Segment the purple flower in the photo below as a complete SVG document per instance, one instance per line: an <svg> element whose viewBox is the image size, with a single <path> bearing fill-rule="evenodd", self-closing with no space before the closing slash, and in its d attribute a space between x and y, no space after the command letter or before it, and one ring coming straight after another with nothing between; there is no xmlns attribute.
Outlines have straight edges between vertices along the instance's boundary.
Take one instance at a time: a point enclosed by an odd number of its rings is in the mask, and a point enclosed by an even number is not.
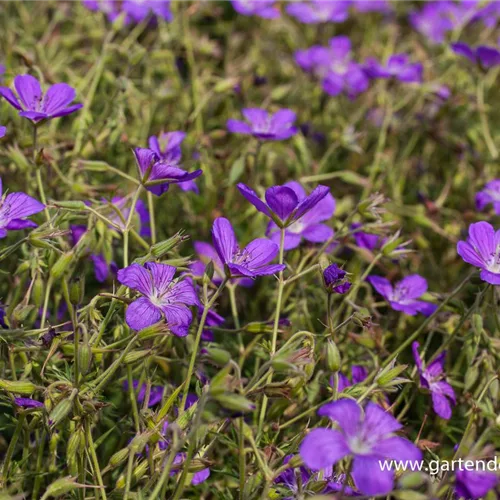
<svg viewBox="0 0 500 500"><path fill-rule="evenodd" d="M352 365L351 370L351 382L347 376L339 372L338 374L339 378L337 391L340 392L344 391L348 387L360 383L366 379L368 375L366 368L360 365ZM330 380L330 385L334 386L333 385L333 376Z"/></svg>
<svg viewBox="0 0 500 500"><path fill-rule="evenodd" d="M5 321L6 312L5 311L4 306L0 304L0 327L4 328L8 328L8 326Z"/></svg>
<svg viewBox="0 0 500 500"><path fill-rule="evenodd" d="M124 220L127 221L130 214L131 206L131 200L125 197L118 197L120 196L111 198L111 203L112 207L109 214L106 214L108 219L123 230L125 229L125 225ZM143 237L151 237L150 221L150 217L148 209L145 203L139 199L136 204L135 211L138 217L139 227L139 235ZM116 209L118 209L122 217L117 213ZM102 202L107 202L103 198Z"/></svg>
<svg viewBox="0 0 500 500"><path fill-rule="evenodd" d="M225 322L225 319L212 309L209 309L206 320L205 324L205 328L203 329L201 339L208 342L212 342L214 339L214 334L210 327L217 327L221 325ZM198 308L198 318L200 319L203 313L204 308L200 305Z"/></svg>
<svg viewBox="0 0 500 500"><path fill-rule="evenodd" d="M195 261L189 266L190 270L194 277L201 278L204 274L206 265L211 261L214 267L214 275L212 280L217 286L221 284L225 276L224 264L222 262L217 252L213 246L207 243L198 241L194 243L194 248L200 259ZM231 282L246 287L252 286L254 282L251 278L239 278L231 280Z"/></svg>
<svg viewBox="0 0 500 500"><path fill-rule="evenodd" d="M127 16L127 21L131 21L137 23L139 23L146 19L149 14L163 19L168 22L172 21L173 17L170 8L170 0L124 0L121 7L123 12L126 12Z"/></svg>
<svg viewBox="0 0 500 500"><path fill-rule="evenodd" d="M64 116L73 113L79 109L84 105L80 104L69 105L76 97L76 91L70 86L65 83L58 83L51 86L44 95L42 91L40 84L37 79L30 75L26 74L24 75L19 75L14 78L14 85L18 95L17 97L9 87L0 87L0 96L4 97L11 105L20 111L19 115L29 119L36 123L48 119Z"/></svg>
<svg viewBox="0 0 500 500"><path fill-rule="evenodd" d="M423 458L420 450L408 440L393 434L403 426L391 415L374 403L368 403L363 414L361 407L354 400L342 399L325 405L318 410L318 415L328 417L339 425L339 430L320 428L314 429L305 437L300 447L300 454L306 466L313 470L317 470L332 466L346 456L353 456L352 476L357 487L363 495L387 495L393 488L394 471L380 468L380 461L389 460L402 460L419 461Z"/></svg>
<svg viewBox="0 0 500 500"><path fill-rule="evenodd" d="M149 137L149 148L155 152L160 158L162 160L172 165L177 165L181 162L182 154L181 145L187 135L183 132L179 131L172 131L174 132L163 133L158 136L153 136ZM193 180L192 180L178 184L183 191L193 191L199 194L199 189Z"/></svg>
<svg viewBox="0 0 500 500"><path fill-rule="evenodd" d="M163 397L164 387L160 386L151 386L149 399L148 403L148 407L152 407L161 402ZM137 395L137 399L138 403L142 403L144 401L146 394L147 385L144 383L140 385L140 389ZM139 380L133 380L133 387L136 391L139 385ZM129 389L128 381L124 381L123 386L125 391Z"/></svg>
<svg viewBox="0 0 500 500"><path fill-rule="evenodd" d="M403 312L411 316L421 313L427 316L431 315L438 307L434 304L418 300L417 299L427 292L427 281L421 275L415 274L406 277L397 283L393 287L388 280L379 276L368 276L368 280L379 294L383 296L394 310Z"/></svg>
<svg viewBox="0 0 500 500"><path fill-rule="evenodd" d="M334 233L333 229L322 223L332 217L335 210L336 204L334 197L329 192L329 188L319 185L307 196L301 185L296 182L289 182L283 186L279 186L268 196L270 190L266 190L266 200L270 207L277 211L278 219L274 218L269 223L266 234L279 245L280 239L280 233L278 224L285 227L285 234L284 249L289 250L297 247L303 239L311 243L323 243L333 237ZM295 209L291 207L296 203Z"/></svg>
<svg viewBox="0 0 500 500"><path fill-rule="evenodd" d="M429 366L424 367L418 351L419 346L419 342L413 342L412 347L413 355L420 377L420 385L426 389L430 390L432 398L434 411L442 418L448 420L452 415L451 405L456 405L456 400L454 391L451 385L445 380L444 366L446 351L442 352Z"/></svg>
<svg viewBox="0 0 500 500"><path fill-rule="evenodd" d="M371 251L382 246L384 240L381 236L374 234L356 230L363 225L359 223L352 223L351 227L356 244L360 248L364 248Z"/></svg>
<svg viewBox="0 0 500 500"><path fill-rule="evenodd" d="M206 468L194 473L190 483L194 486L197 485L205 481L210 475L210 468ZM186 453L178 453L175 457L173 462L174 468L177 471L172 471L170 475L172 476L176 474L179 470L184 462L186 457Z"/></svg>
<svg viewBox="0 0 500 500"><path fill-rule="evenodd" d="M483 210L488 204L492 203L496 215L500 215L500 179L496 179L491 181L486 184L482 191L478 192L475 199L476 205L477 210Z"/></svg>
<svg viewBox="0 0 500 500"><path fill-rule="evenodd" d="M222 262L232 275L249 277L253 278L258 276L275 274L285 269L285 266L280 264L268 264L279 254L279 248L275 243L265 238L261 238L254 240L247 245L244 249L240 250L235 234L230 222L226 218L219 217L214 221L212 232L214 246Z"/></svg>
<svg viewBox="0 0 500 500"><path fill-rule="evenodd" d="M337 264L333 263L326 268L323 272L323 277L324 283L326 288L329 293L334 293L343 294L347 292L351 287L351 283L345 280L346 273L342 268L341 270Z"/></svg>
<svg viewBox="0 0 500 500"><path fill-rule="evenodd" d="M280 12L274 4L276 0L231 0L232 5L237 12L243 15L248 16L255 15L260 17L269 19L276 18L280 16Z"/></svg>
<svg viewBox="0 0 500 500"><path fill-rule="evenodd" d="M131 303L128 307L126 313L126 321L131 329L140 330L156 323L163 317L172 332L177 336L183 337L187 335L192 319L192 313L188 306L200 305L192 284L190 280L172 280L177 269L173 266L152 262L148 262L143 266L135 263L118 271L118 279L122 284L140 292L143 296Z"/></svg>
<svg viewBox="0 0 500 500"><path fill-rule="evenodd" d="M469 236L466 241L460 241L457 245L457 252L462 258L466 262L481 269L480 278L486 282L495 285L500 285L500 230L495 231L491 224L483 221L469 225Z"/></svg>
<svg viewBox="0 0 500 500"><path fill-rule="evenodd" d="M14 401L16 405L25 409L38 408L43 408L44 404L40 402L30 398L26 398L18 397L20 398L15 398Z"/></svg>
<svg viewBox="0 0 500 500"><path fill-rule="evenodd" d="M287 5L286 9L287 13L296 18L300 21L307 24L313 24L327 22L344 22L348 17L349 2L334 0L310 0L307 2L294 2Z"/></svg>
<svg viewBox="0 0 500 500"><path fill-rule="evenodd" d="M156 195L159 196L168 190L170 184L176 184L188 182L198 177L203 173L201 169L189 173L178 167L177 163L163 160L160 157L156 152L151 149L143 148L135 148L134 153L139 171L143 181L146 185L146 189ZM147 182L157 181L152 185L148 185Z"/></svg>
<svg viewBox="0 0 500 500"><path fill-rule="evenodd" d="M389 12L393 9L392 8L388 0L352 0L351 3L354 9L360 12L380 12L384 13Z"/></svg>
<svg viewBox="0 0 500 500"><path fill-rule="evenodd" d="M4 137L6 134L7 128L4 126L0 126L0 138Z"/></svg>
<svg viewBox="0 0 500 500"><path fill-rule="evenodd" d="M37 227L35 223L25 218L44 210L44 205L38 201L24 193L20 192L14 192L0 198L0 239L6 236L8 230L21 230L21 229ZM0 180L0 196L2 196L3 190L1 177Z"/></svg>
<svg viewBox="0 0 500 500"><path fill-rule="evenodd" d="M425 3L423 9L410 14L410 22L414 29L415 29L435 43L442 43L446 34L454 28L455 24L452 18L452 9L456 8L452 2L446 1L433 2Z"/></svg>
<svg viewBox="0 0 500 500"><path fill-rule="evenodd" d="M348 37L344 36L338 36L330 39L328 47L318 46L314 46L306 50L297 51L295 55L296 61L303 70L312 73L322 81L323 90L331 96L335 96L345 93L350 99L354 99L358 95L368 89L369 85L369 80L360 64L353 62L351 56L351 43Z"/></svg>
<svg viewBox="0 0 500 500"><path fill-rule="evenodd" d="M252 203L258 210L268 216L271 220L267 229L268 236L279 245L280 241L279 227L286 227L284 249L289 250L297 247L303 238L312 243L324 242L333 236L333 229L320 222L330 219L335 211L335 200L329 192L329 187L319 185L308 196L298 182L290 182L282 186L275 186L267 189L265 195L265 202L259 198L253 190L241 182L237 187L246 199Z"/></svg>
<svg viewBox="0 0 500 500"><path fill-rule="evenodd" d="M474 63L485 69L500 65L500 51L494 47L480 46L475 49L464 43L455 43L451 45L453 51L457 54L467 58Z"/></svg>
<svg viewBox="0 0 500 500"><path fill-rule="evenodd" d="M468 499L476 499L483 498L489 491L495 487L498 481L496 474L485 470L474 470L470 471L465 468L460 468L456 474L456 479L455 492L457 497ZM477 464L478 460L472 460Z"/></svg>
<svg viewBox="0 0 500 500"><path fill-rule="evenodd" d="M246 108L241 110L246 122L233 119L227 120L227 128L230 132L239 134L252 135L257 138L263 140L284 140L288 139L297 133L298 129L293 125L296 119L296 114L292 111L288 109L282 109L273 114L268 113L266 110L258 108Z"/></svg>
<svg viewBox="0 0 500 500"><path fill-rule="evenodd" d="M376 59L370 58L365 62L364 69L366 74L372 79L379 78L387 79L388 78L393 78L401 82L410 83L421 83L422 81L423 66L419 63L409 63L409 57L405 54L401 53L390 56L385 65L378 63Z"/></svg>

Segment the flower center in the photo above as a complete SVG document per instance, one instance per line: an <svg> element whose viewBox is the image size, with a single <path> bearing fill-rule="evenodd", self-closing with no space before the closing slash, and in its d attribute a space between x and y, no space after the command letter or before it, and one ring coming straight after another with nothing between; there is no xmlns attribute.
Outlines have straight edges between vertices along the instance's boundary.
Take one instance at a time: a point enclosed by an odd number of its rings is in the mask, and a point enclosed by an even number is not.
<svg viewBox="0 0 500 500"><path fill-rule="evenodd" d="M353 454L366 455L371 453L371 446L369 442L360 436L354 436L348 440L349 447Z"/></svg>

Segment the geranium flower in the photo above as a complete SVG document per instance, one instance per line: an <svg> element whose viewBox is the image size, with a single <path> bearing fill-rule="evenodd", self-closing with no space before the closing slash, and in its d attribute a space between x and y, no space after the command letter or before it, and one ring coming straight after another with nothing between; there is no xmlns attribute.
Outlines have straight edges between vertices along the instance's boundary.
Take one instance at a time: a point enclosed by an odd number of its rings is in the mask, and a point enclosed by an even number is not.
<svg viewBox="0 0 500 500"><path fill-rule="evenodd" d="M187 335L192 319L192 314L189 306L199 305L199 301L192 284L190 280L173 280L176 271L176 267L158 263L148 262L142 266L135 263L118 271L118 281L124 285L141 293L143 297L138 298L128 306L126 313L126 321L131 329L140 330L156 323L163 317L171 331L177 336L182 337Z"/></svg>
<svg viewBox="0 0 500 500"><path fill-rule="evenodd" d="M135 148L134 153L139 171L141 176L145 182L149 182L158 181L153 185L146 185L147 190L158 196L168 191L170 184L175 184L184 183L199 177L202 173L201 168L192 172L187 172L178 167L176 162L163 161L156 152L150 149L144 148ZM147 175L147 181L143 178Z"/></svg>
<svg viewBox="0 0 500 500"><path fill-rule="evenodd" d="M65 83L58 83L51 86L44 95L42 91L40 84L37 79L30 75L27 74L23 75L19 75L14 78L14 85L18 95L17 97L9 87L0 87L0 96L4 97L12 106L20 111L19 115L27 118L33 121L33 123L39 123L40 121L68 115L80 109L83 105L79 104L69 105L76 97L76 91L70 86Z"/></svg>
<svg viewBox="0 0 500 500"><path fill-rule="evenodd" d="M247 122L233 119L227 120L227 128L230 132L239 134L252 135L257 138L263 140L284 140L289 138L296 134L298 129L293 125L296 119L296 114L292 111L288 109L280 110L273 114L268 113L267 111L259 108L244 108L242 113Z"/></svg>
<svg viewBox="0 0 500 500"><path fill-rule="evenodd" d="M486 282L495 285L500 285L500 230L495 231L492 225L483 221L469 225L469 235L466 241L460 241L457 245L457 252L462 258L466 262L481 269L480 278Z"/></svg>
<svg viewBox="0 0 500 500"><path fill-rule="evenodd" d="M43 408L44 404L43 403L36 400L30 398L18 397L19 398L14 398L14 401L16 405L25 409L38 408Z"/></svg>
<svg viewBox="0 0 500 500"><path fill-rule="evenodd" d="M488 69L500 65L500 51L494 47L480 46L475 49L464 43L459 42L451 45L452 50L457 54L467 58L467 59L485 69Z"/></svg>
<svg viewBox="0 0 500 500"><path fill-rule="evenodd" d="M431 315L438 307L434 304L418 300L416 300L427 291L427 281L421 275L415 274L406 277L397 283L393 287L387 279L379 276L368 276L368 280L379 294L383 296L394 310L403 312L411 316L421 313L427 316Z"/></svg>
<svg viewBox="0 0 500 500"><path fill-rule="evenodd" d="M4 126L0 126L0 138L4 137L6 134L7 128Z"/></svg>
<svg viewBox="0 0 500 500"><path fill-rule="evenodd" d="M172 131L174 132L163 133L158 136L153 136L149 137L149 148L155 152L160 158L162 160L172 165L177 165L181 162L182 154L181 145L187 135L183 132L179 131ZM199 189L193 180L179 183L179 187L184 191L193 191L199 194Z"/></svg>
<svg viewBox="0 0 500 500"><path fill-rule="evenodd" d="M163 397L164 390L164 386L151 386L149 398L148 403L148 407L152 407L161 402ZM143 403L146 395L147 384L143 383L140 387L139 391L137 394L137 403ZM139 386L139 380L133 380L133 387L135 391ZM129 386L128 381L124 381L123 386L124 390L128 390Z"/></svg>
<svg viewBox="0 0 500 500"><path fill-rule="evenodd" d="M395 460L419 462L422 458L422 454L416 446L406 439L393 434L403 427L395 418L374 403L368 403L364 411L354 400L342 399L325 405L319 409L318 415L328 417L339 426L339 430L323 428L313 429L305 438L300 446L300 454L306 466L315 471L332 466L347 455L353 458L352 475L356 486L363 495L387 495L393 488L394 471L389 469L381 470L380 461Z"/></svg>
<svg viewBox="0 0 500 500"><path fill-rule="evenodd" d="M473 470L467 470L467 468L459 468L456 473L455 486L455 491L457 498L474 499L484 498L488 492L494 488L498 482L497 475L493 472L488 472L487 463L483 463L484 470L479 469ZM477 464L480 459L469 458L465 458L463 462L473 461Z"/></svg>
<svg viewBox="0 0 500 500"><path fill-rule="evenodd" d="M303 70L312 73L321 80L323 89L327 93L332 96L336 96L345 93L349 99L353 99L358 95L368 89L369 85L369 80L364 71L362 66L352 60L351 49L351 43L348 37L344 36L338 36L330 39L328 47L314 46L306 50L297 51L295 55L296 62L301 66Z"/></svg>
<svg viewBox="0 0 500 500"><path fill-rule="evenodd" d="M323 272L323 280L326 288L329 293L334 293L343 294L347 292L351 287L351 283L345 280L346 273L342 268L341 270L337 264L333 263L326 268Z"/></svg>
<svg viewBox="0 0 500 500"><path fill-rule="evenodd" d="M296 18L300 21L307 24L313 24L325 22L344 22L348 17L349 2L334 0L311 0L307 2L293 2L287 5L286 10L288 14Z"/></svg>
<svg viewBox="0 0 500 500"><path fill-rule="evenodd" d="M4 238L9 230L21 230L21 229L37 227L36 223L26 219L26 217L33 215L43 210L46 206L38 201L24 193L20 192L9 193L8 195L2 196L3 191L2 180L0 179L0 212L0 238Z"/></svg>
<svg viewBox="0 0 500 500"><path fill-rule="evenodd" d="M419 63L410 63L408 55L402 53L390 56L385 64L380 64L375 58L368 58L364 65L364 70L368 77L373 79L378 78L386 79L391 78L407 83L421 83L422 81L423 66Z"/></svg>
<svg viewBox="0 0 500 500"><path fill-rule="evenodd" d="M477 210L483 210L488 204L492 203L496 215L500 215L500 179L496 179L491 181L486 184L482 191L478 192L475 199L476 205Z"/></svg>
<svg viewBox="0 0 500 500"><path fill-rule="evenodd" d="M231 0L234 9L239 13L243 15L248 16L255 15L259 17L270 19L276 18L280 16L280 12L275 5L275 0Z"/></svg>
<svg viewBox="0 0 500 500"><path fill-rule="evenodd" d="M214 221L212 232L214 246L225 268L229 270L231 275L251 277L252 278L259 276L275 274L285 269L285 266L280 264L268 264L278 256L279 250L278 246L273 242L265 238L261 238L254 240L247 245L244 249L240 249L230 222L226 218L219 217Z"/></svg>
<svg viewBox="0 0 500 500"><path fill-rule="evenodd" d="M335 211L335 200L329 192L329 187L318 185L308 196L298 182L289 182L282 186L275 186L267 189L265 195L265 202L249 187L241 183L236 185L244 197L249 201L261 212L268 216L271 220L267 229L267 235L279 245L280 239L279 227L286 227L284 249L289 250L297 247L303 238L310 242L317 243L327 241L333 234L333 229L320 222L330 219Z"/></svg>
<svg viewBox="0 0 500 500"><path fill-rule="evenodd" d="M124 20L124 24L139 23L146 19L149 14L155 22L157 16L168 22L172 21L173 17L170 8L170 0L124 0L122 3L115 0L83 0L82 2L89 10L96 11L100 11L107 15L109 21L112 22L118 18L120 14L125 13Z"/></svg>
<svg viewBox="0 0 500 500"><path fill-rule="evenodd" d="M420 376L420 383L422 387L430 390L432 398L434 411L443 419L449 419L452 413L451 406L456 404L456 399L454 391L451 385L445 380L444 365L446 355L446 351L442 352L429 366L425 367L420 357L418 350L419 346L419 342L413 342L412 347L413 356Z"/></svg>

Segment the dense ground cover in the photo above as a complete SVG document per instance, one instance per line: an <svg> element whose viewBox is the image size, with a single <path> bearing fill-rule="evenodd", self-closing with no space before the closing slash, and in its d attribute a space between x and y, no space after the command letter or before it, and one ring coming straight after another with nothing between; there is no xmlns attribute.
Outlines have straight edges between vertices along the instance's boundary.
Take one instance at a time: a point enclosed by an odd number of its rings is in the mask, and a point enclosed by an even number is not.
<svg viewBox="0 0 500 500"><path fill-rule="evenodd" d="M450 467L454 460L496 460L498 446L500 231L500 175L498 156L499 4L484 2L254 2L102 2L9 2L0 5L0 173L3 198L0 202L0 417L0 498L337 498L352 496L408 499L496 497L496 472ZM382 460L413 460L423 471L383 469Z"/></svg>

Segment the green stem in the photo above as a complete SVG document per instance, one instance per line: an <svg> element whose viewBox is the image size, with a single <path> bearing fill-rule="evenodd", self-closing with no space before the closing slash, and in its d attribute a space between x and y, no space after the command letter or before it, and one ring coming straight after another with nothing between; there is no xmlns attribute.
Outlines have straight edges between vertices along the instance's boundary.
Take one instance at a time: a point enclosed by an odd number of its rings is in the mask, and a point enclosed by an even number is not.
<svg viewBox="0 0 500 500"><path fill-rule="evenodd" d="M139 185L136 190L131 204L130 210L125 226L123 230L123 248L124 258L123 256L124 263L124 267L128 267L129 257L129 233L132 221L134 216L137 203L142 190L142 185Z"/></svg>
<svg viewBox="0 0 500 500"><path fill-rule="evenodd" d="M2 480L4 487L7 483L7 481L11 460L16 446L22 430L23 425L25 418L24 412L19 414L19 415L17 424L13 435L11 439L5 456L2 475L3 475Z"/></svg>
<svg viewBox="0 0 500 500"><path fill-rule="evenodd" d="M97 479L98 484L101 488L95 490L97 500L99 497L100 494L103 500L107 500L105 489L99 464L95 449L95 446L93 441L89 422L87 421L85 425L86 429L87 447L90 454Z"/></svg>
<svg viewBox="0 0 500 500"><path fill-rule="evenodd" d="M154 206L154 202L152 193L148 191L147 194L148 208L150 217L151 239L152 244L155 244L157 240L156 229L155 217Z"/></svg>
<svg viewBox="0 0 500 500"><path fill-rule="evenodd" d="M47 314L49 298L52 285L52 279L53 278L49 277L46 288L45 292L44 305L43 303L42 315L40 323L40 328L44 329Z"/></svg>
<svg viewBox="0 0 500 500"><path fill-rule="evenodd" d="M128 388L129 396L133 412L133 415L136 432L138 435L140 432L140 422L138 410L136 397L134 389L133 382L132 369L130 365L127 365L127 374Z"/></svg>
<svg viewBox="0 0 500 500"><path fill-rule="evenodd" d="M198 327L187 373L184 384L183 396L179 410L179 416L181 416L184 412L189 390L190 383L194 369L194 367L203 329L205 325L209 310L213 305L228 282L228 278L226 277L216 291L208 303L205 296L205 302L201 318Z"/></svg>
<svg viewBox="0 0 500 500"><path fill-rule="evenodd" d="M484 92L485 78L482 78L479 83L477 87L477 100L484 140L493 159L497 159L499 154L492 137L489 126L485 107L484 98Z"/></svg>

